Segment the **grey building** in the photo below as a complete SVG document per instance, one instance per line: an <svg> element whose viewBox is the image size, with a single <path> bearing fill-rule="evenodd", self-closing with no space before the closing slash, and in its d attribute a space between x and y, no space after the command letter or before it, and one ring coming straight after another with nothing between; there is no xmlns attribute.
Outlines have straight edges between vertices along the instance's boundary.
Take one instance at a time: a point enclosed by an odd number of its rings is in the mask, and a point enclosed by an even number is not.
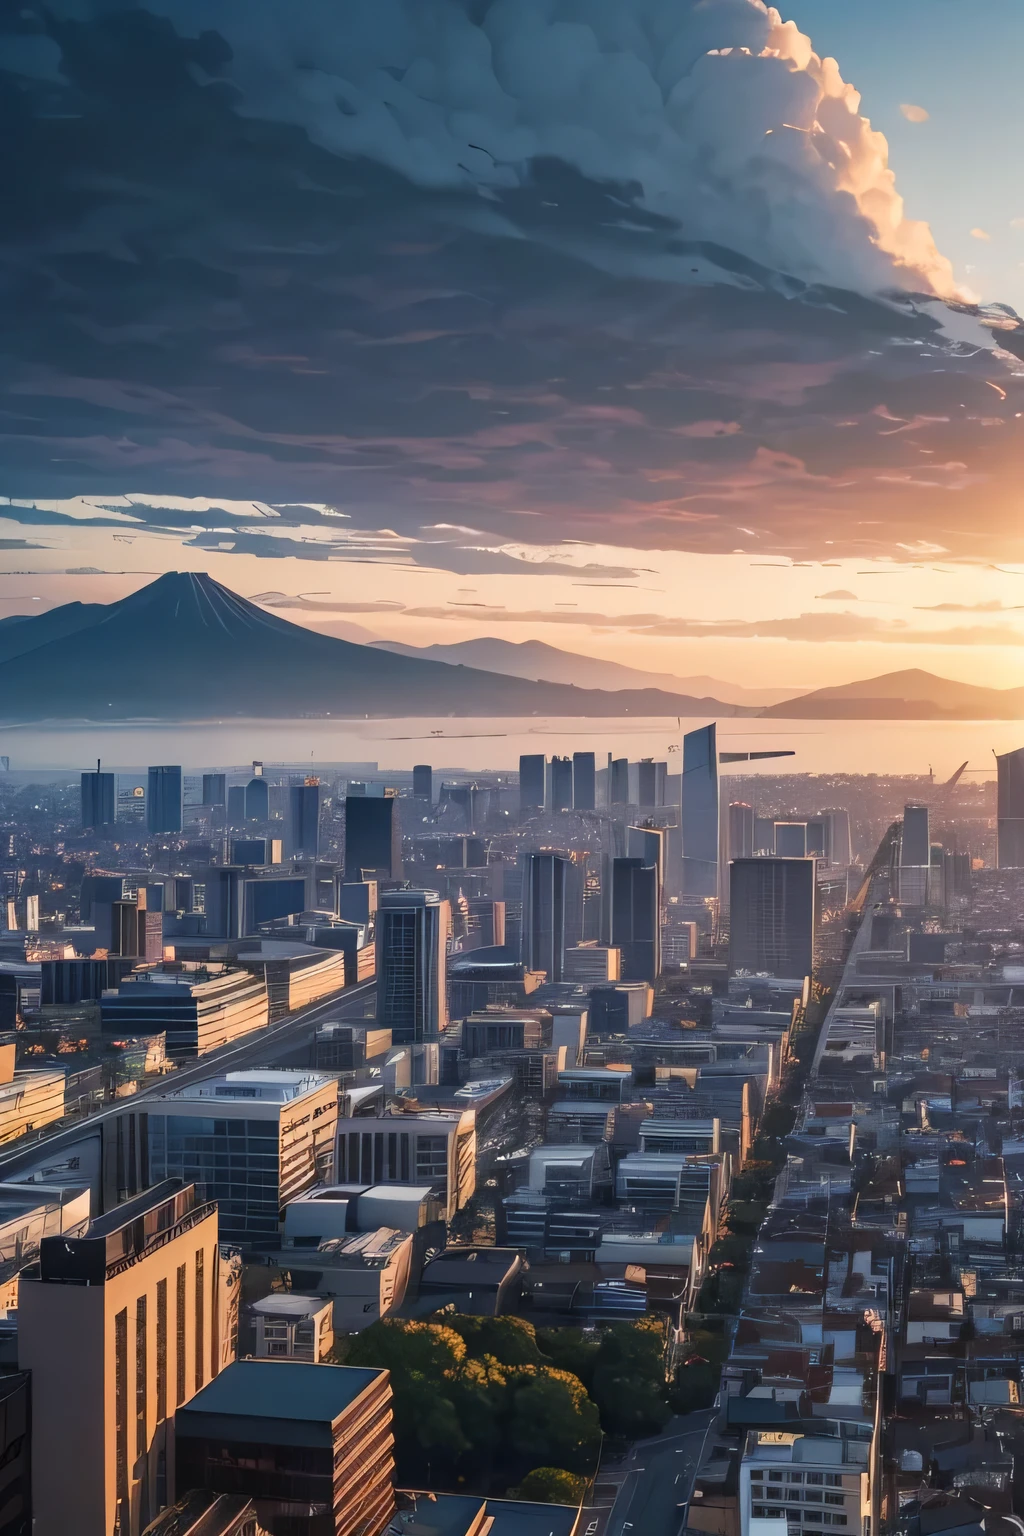
<svg viewBox="0 0 1024 1536"><path fill-rule="evenodd" d="M560 854L536 852L525 855L523 886L522 955L529 970L546 972L549 981L563 980L564 956L566 944L566 893L568 860Z"/></svg>
<svg viewBox="0 0 1024 1536"><path fill-rule="evenodd" d="M609 942L621 953L621 975L623 980L641 980L653 984L661 970L659 881L657 867L638 857L613 859L610 864L608 905L609 919Z"/></svg>
<svg viewBox="0 0 1024 1536"><path fill-rule="evenodd" d="M815 860L803 858L759 858L734 860L730 867L730 971L766 972L777 977L800 978L812 974L816 915Z"/></svg>
<svg viewBox="0 0 1024 1536"><path fill-rule="evenodd" d="M712 724L684 734L681 797L682 855L682 895L705 897L718 895L719 829L719 792L716 724Z"/></svg>
<svg viewBox="0 0 1024 1536"><path fill-rule="evenodd" d="M400 890L381 893L376 921L377 967L377 1024L380 1029L391 1029L394 1044L437 1041L447 1022L446 983L447 946L451 922L449 903L431 890Z"/></svg>
<svg viewBox="0 0 1024 1536"><path fill-rule="evenodd" d="M178 765L149 766L146 801L148 830L151 834L176 833L182 831L183 817L183 793L182 770Z"/></svg>
<svg viewBox="0 0 1024 1536"><path fill-rule="evenodd" d="M999 868L1024 868L1024 747L996 757L997 765L997 862Z"/></svg>
<svg viewBox="0 0 1024 1536"><path fill-rule="evenodd" d="M397 798L393 795L377 796L348 796L345 800L345 881L360 882L367 878L399 879L402 873L400 828Z"/></svg>
<svg viewBox="0 0 1024 1536"><path fill-rule="evenodd" d="M572 761L573 797L573 807L577 810L593 810L596 806L596 767L595 754L591 752L575 752Z"/></svg>
<svg viewBox="0 0 1024 1536"><path fill-rule="evenodd" d="M545 800L545 758L543 754L529 754L520 756L519 770L520 810L525 811L543 808Z"/></svg>
<svg viewBox="0 0 1024 1536"><path fill-rule="evenodd" d="M116 802L116 774L101 772L98 759L96 772L86 772L81 774L81 820L83 828L103 828L111 825L115 822Z"/></svg>

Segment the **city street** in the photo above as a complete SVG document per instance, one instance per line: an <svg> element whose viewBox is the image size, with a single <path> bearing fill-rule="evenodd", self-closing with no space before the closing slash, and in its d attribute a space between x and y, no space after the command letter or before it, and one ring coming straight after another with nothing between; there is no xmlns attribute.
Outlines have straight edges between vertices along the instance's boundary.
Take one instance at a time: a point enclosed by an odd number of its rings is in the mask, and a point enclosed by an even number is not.
<svg viewBox="0 0 1024 1536"><path fill-rule="evenodd" d="M619 1491L611 1508L584 1509L580 1536L667 1536L676 1536L682 1527L683 1507L688 1499L708 1427L714 1417L714 1410L705 1410L672 1419L660 1436L636 1444L624 1462L614 1469L615 1480L619 1482Z"/></svg>

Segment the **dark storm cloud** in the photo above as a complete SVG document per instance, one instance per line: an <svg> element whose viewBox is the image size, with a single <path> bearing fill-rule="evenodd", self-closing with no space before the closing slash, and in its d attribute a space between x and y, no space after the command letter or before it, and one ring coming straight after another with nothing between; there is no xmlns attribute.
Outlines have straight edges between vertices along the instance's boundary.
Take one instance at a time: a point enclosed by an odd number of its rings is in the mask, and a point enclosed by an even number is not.
<svg viewBox="0 0 1024 1536"><path fill-rule="evenodd" d="M0 442L6 495L44 498L142 488L157 495L329 504L347 513L353 528L408 536L393 558L467 575L579 570L524 561L488 545L589 540L635 547L825 555L936 552L1024 555L1013 477L1020 453L1024 384L1009 375L972 317L910 296L882 298L783 274L650 208L610 162L607 176L540 136L525 171L485 188L414 174L400 150L357 153L302 116L283 76L265 121L247 93L258 35L237 6L223 36L169 5L169 15L63 0L46 10L27 4L0 19L0 125L18 152L1 163L0 297L7 322L0 350ZM296 537L296 526L336 527L324 513L298 506L252 528L247 519L134 504L130 517L204 547L315 560L392 558L348 541ZM423 527L469 523L478 535L433 541ZM4 507L21 523L59 524L59 513ZM1021 350L1010 318L991 315L1001 345ZM823 251L851 233L837 212ZM628 579L635 571L608 565L590 573ZM592 15L645 9L619 0ZM503 6L504 27L529 10Z"/></svg>

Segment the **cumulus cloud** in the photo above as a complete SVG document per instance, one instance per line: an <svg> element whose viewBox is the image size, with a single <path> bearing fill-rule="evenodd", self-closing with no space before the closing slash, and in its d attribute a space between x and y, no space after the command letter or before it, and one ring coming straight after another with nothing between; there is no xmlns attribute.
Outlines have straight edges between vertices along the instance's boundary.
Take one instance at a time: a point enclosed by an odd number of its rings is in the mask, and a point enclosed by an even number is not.
<svg viewBox="0 0 1024 1536"><path fill-rule="evenodd" d="M988 231L980 227L973 227L970 232L971 236L976 240L983 242L990 242L992 237Z"/></svg>
<svg viewBox="0 0 1024 1536"><path fill-rule="evenodd" d="M901 103L900 112L906 120L914 124L920 124L929 120L930 113L922 106L909 103Z"/></svg>
<svg viewBox="0 0 1024 1536"><path fill-rule="evenodd" d="M953 294L953 273L925 225L907 219L888 162L887 142L860 112L860 94L843 79L835 59L817 57L808 36L758 0L485 0L307 0L301 5L280 5L277 0L149 0L186 37L214 31L228 42L232 56L216 68L241 92L242 110L256 117L296 124L332 155L369 157L426 188L471 188L491 197L524 184L537 160L560 160L594 181L637 189L641 208L669 220L690 239L720 244L803 278L871 289L890 287ZM679 276L693 266L678 258Z"/></svg>

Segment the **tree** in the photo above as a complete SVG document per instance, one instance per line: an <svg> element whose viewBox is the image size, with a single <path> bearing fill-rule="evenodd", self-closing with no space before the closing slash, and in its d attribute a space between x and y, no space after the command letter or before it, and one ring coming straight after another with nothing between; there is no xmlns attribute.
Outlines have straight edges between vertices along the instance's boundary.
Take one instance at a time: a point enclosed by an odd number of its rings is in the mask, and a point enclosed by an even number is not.
<svg viewBox="0 0 1024 1536"><path fill-rule="evenodd" d="M509 1446L527 1466L543 1455L570 1470L589 1472L594 1466L600 1439L600 1424L597 1410L577 1378L551 1367L521 1366L509 1372L510 1399L507 1432Z"/></svg>
<svg viewBox="0 0 1024 1536"><path fill-rule="evenodd" d="M656 1320L646 1318L634 1324L613 1324L604 1331L600 1343L593 1378L592 1393L600 1411L602 1425L607 1433L632 1437L654 1434L660 1431L672 1415L668 1406L663 1357L663 1339L661 1327Z"/></svg>
<svg viewBox="0 0 1024 1536"><path fill-rule="evenodd" d="M490 1317L456 1314L445 1317L445 1321L452 1330L457 1331L465 1342L468 1353L477 1358L490 1356L508 1366L532 1363L543 1363L534 1326L529 1321L513 1316Z"/></svg>
<svg viewBox="0 0 1024 1536"><path fill-rule="evenodd" d="M579 1328L560 1328L541 1331L537 1336L537 1341L544 1354L555 1366L576 1376L590 1392L600 1347L597 1339L588 1337Z"/></svg>
<svg viewBox="0 0 1024 1536"><path fill-rule="evenodd" d="M519 1486L509 1490L510 1497L520 1501L579 1505L586 1488L586 1478L552 1467L538 1467L529 1472Z"/></svg>
<svg viewBox="0 0 1024 1536"><path fill-rule="evenodd" d="M437 1324L386 1318L372 1325L353 1340L348 1351L349 1365L389 1369L394 1377L416 1372L435 1379L454 1369L465 1359L467 1351L465 1341L453 1328Z"/></svg>

